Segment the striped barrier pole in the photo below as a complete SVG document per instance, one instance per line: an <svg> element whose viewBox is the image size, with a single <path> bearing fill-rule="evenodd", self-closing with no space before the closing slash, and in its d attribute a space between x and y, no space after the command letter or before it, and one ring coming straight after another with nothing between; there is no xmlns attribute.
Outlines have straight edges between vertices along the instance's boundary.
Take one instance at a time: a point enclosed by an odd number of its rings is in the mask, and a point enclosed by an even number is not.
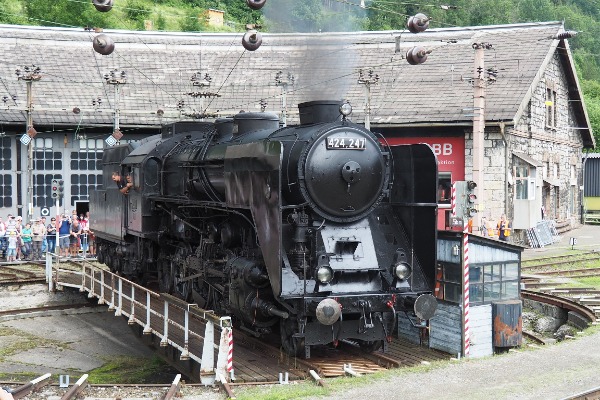
<svg viewBox="0 0 600 400"><path fill-rule="evenodd" d="M224 327L221 332L221 336L219 346L216 368L216 375L222 377L227 381L228 362L229 356L229 331L232 329L228 327Z"/></svg>
<svg viewBox="0 0 600 400"><path fill-rule="evenodd" d="M469 244L468 235L468 221L465 219L463 233L463 262L464 266L463 275L463 284L464 288L463 299L464 321L464 356L468 358L470 351L470 320L469 313L470 309L469 290L469 255L468 242Z"/></svg>
<svg viewBox="0 0 600 400"><path fill-rule="evenodd" d="M456 184L455 182L452 186L451 191L451 208L452 216L455 217L456 215Z"/></svg>
<svg viewBox="0 0 600 400"><path fill-rule="evenodd" d="M227 364L227 372L228 372L230 376L230 380L234 382L235 378L233 366L233 330L229 329L228 337L229 341L228 351Z"/></svg>

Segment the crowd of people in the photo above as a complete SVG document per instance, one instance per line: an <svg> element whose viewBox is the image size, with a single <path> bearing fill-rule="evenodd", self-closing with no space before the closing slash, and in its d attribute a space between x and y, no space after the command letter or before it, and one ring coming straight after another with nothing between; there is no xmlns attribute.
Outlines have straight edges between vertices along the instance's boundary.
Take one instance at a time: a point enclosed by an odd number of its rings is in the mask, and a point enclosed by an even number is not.
<svg viewBox="0 0 600 400"><path fill-rule="evenodd" d="M25 260L43 260L46 252L55 253L57 245L57 231L60 251L59 256L69 258L79 257L81 253L85 256L95 257L94 233L90 230L89 221L89 213L78 215L74 209L71 214L64 213L57 218L52 216L48 222L46 216L24 223L22 217L9 214L6 220L0 217L0 257L9 262Z"/></svg>

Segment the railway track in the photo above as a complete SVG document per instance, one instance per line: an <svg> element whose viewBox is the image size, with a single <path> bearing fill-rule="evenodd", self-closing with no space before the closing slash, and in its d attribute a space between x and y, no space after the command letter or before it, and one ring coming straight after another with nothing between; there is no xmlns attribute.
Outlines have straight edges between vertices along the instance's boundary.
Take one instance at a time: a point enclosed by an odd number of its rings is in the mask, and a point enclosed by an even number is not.
<svg viewBox="0 0 600 400"><path fill-rule="evenodd" d="M18 265L11 263L0 263L0 285L7 286L5 285L20 284L41 283L45 281L45 270L43 264L36 262L22 262Z"/></svg>
<svg viewBox="0 0 600 400"><path fill-rule="evenodd" d="M522 270L534 269L539 268L555 266L555 265L570 264L577 262L600 261L600 252L594 251L589 252L585 252L577 254L572 254L539 258L528 260L523 261Z"/></svg>
<svg viewBox="0 0 600 400"><path fill-rule="evenodd" d="M28 314L32 315L46 313L50 311L62 311L76 309L93 306L90 303L86 302L85 303L73 304L53 305L41 307L35 307L19 309L0 310L0 317L9 316L27 315Z"/></svg>
<svg viewBox="0 0 600 400"><path fill-rule="evenodd" d="M2 384L2 386L7 387L15 400L20 399L44 399L50 397L60 398L62 400L69 400L84 396L87 398L112 398L116 399L127 398L146 398L150 394L155 398L159 398L162 400L170 400L176 397L180 397L180 390L184 386L181 381L181 375L177 375L171 384L118 385L105 385L89 384L87 381L89 377L87 374L82 375L74 384L66 388L61 387L57 383L51 384L52 374L45 374L31 381L12 388L7 384ZM44 393L39 393L43 387Z"/></svg>
<svg viewBox="0 0 600 400"><path fill-rule="evenodd" d="M528 290L521 290L521 294L524 299L528 299L556 306L577 313L586 319L590 324L596 322L596 316L595 312L586 306L579 303L571 299L546 293L539 292Z"/></svg>
<svg viewBox="0 0 600 400"><path fill-rule="evenodd" d="M600 290L593 287L570 287L567 283L569 279L600 277L600 266L596 266L600 263L600 252L595 251L534 259L527 261L531 264L525 265L521 268L527 271L527 275L522 275L521 280L522 285L526 290L522 292L535 290L540 296L549 296L554 295L564 299L572 305L579 304L588 310L580 310L579 314L589 319L586 314L592 315L596 318L600 318ZM552 303L559 303L559 300L551 300ZM590 266L583 268L581 264ZM571 268L564 266L571 264ZM562 266L557 269L557 265Z"/></svg>

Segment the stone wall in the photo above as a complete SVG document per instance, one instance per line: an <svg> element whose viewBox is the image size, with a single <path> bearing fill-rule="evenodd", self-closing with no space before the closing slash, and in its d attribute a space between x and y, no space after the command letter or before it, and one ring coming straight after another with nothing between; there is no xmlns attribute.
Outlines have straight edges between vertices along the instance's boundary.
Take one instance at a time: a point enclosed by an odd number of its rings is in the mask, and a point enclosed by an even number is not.
<svg viewBox="0 0 600 400"><path fill-rule="evenodd" d="M579 188L582 184L582 140L578 129L574 129L576 121L569 99L567 81L564 70L556 54L547 67L533 94L521 118L515 126L488 125L485 132L484 181L484 199L480 199L480 216L495 223L506 210L509 220L514 216L513 201L515 195L514 174L514 165L522 161L513 156L513 152L523 153L542 164L538 169L538 188L541 187L542 201L548 219L567 222L573 227L578 225L580 220L581 198ZM472 130L465 129L465 167L467 180L472 178ZM547 126L547 87L556 92L556 109L554 126ZM508 195L506 191L506 171L508 163ZM493 102L494 98L488 98L487 102ZM502 138L506 137L507 143Z"/></svg>

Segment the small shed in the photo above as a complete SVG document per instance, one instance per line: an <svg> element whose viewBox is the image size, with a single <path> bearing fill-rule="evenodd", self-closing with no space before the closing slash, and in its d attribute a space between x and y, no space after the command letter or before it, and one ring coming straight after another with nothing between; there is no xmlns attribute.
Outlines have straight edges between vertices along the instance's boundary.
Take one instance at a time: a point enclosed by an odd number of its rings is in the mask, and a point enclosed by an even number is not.
<svg viewBox="0 0 600 400"><path fill-rule="evenodd" d="M430 322L429 347L461 356L480 357L491 355L497 347L509 347L521 342L521 311L520 290L521 254L523 247L507 243L499 240L459 232L439 231L438 242L435 294L439 302L438 310Z"/></svg>
<svg viewBox="0 0 600 400"><path fill-rule="evenodd" d="M224 23L224 11L215 9L208 9L206 13L207 15L208 25L214 27L223 27Z"/></svg>

